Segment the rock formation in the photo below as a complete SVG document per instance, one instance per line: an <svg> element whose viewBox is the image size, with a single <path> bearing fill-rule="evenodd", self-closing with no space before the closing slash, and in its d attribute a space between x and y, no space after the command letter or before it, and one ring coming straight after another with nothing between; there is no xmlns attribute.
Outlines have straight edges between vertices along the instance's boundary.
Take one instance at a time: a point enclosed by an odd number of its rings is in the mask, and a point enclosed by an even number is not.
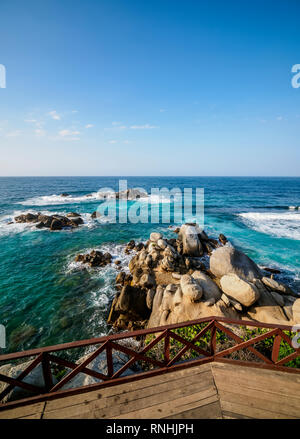
<svg viewBox="0 0 300 439"><path fill-rule="evenodd" d="M69 228L76 228L80 225L83 224L83 220L79 214L72 212L67 214L67 216L57 215L44 215L40 213L35 214L29 213L20 215L14 218L15 222L20 223L31 223L35 224L37 228L48 228L51 230L60 230L66 227Z"/></svg>
<svg viewBox="0 0 300 439"><path fill-rule="evenodd" d="M290 287L274 279L274 272L263 271L245 254L231 245L222 233L218 240L212 239L195 224L183 224L179 230L177 239L165 239L160 233L152 232L147 243L137 246L133 240L128 243L125 251L129 253L134 252L133 256L129 263L130 274L121 271L117 276L116 281L118 292L112 303L108 322L118 329L128 329L144 327L151 327L182 322L214 315L236 319L253 320L269 323L292 325L300 322L300 298Z"/></svg>
<svg viewBox="0 0 300 439"><path fill-rule="evenodd" d="M80 262L84 264L87 264L92 267L101 267L111 263L112 259L112 255L110 253L106 252L107 253L102 253L101 251L93 250L90 253L86 254L78 254L75 258L75 262Z"/></svg>

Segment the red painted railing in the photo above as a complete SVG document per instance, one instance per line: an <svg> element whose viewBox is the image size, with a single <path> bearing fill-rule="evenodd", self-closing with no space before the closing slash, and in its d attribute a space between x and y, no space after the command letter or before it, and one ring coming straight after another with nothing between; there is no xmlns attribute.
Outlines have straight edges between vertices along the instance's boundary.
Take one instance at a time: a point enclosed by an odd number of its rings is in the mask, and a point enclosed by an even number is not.
<svg viewBox="0 0 300 439"><path fill-rule="evenodd" d="M240 321L217 317L209 317L178 324L129 332L119 333L114 335L41 348L0 356L0 364L23 359L25 360L34 357L32 362L16 379L0 374L0 381L7 383L6 387L0 394L0 410L27 404L85 392L130 381L145 378L163 373L214 361L299 373L300 369L286 365L300 356L300 348L294 348L292 342L292 328L288 326L268 324L250 321ZM95 348L80 364L54 354L89 347ZM65 390L64 387L79 374L85 374L101 381L89 385ZM38 364L42 364L42 369L44 385L40 387L23 381ZM30 392L32 396L20 400L3 403L3 399L17 386ZM260 328L266 331L247 340L240 337L234 328L251 327ZM105 353L107 373L101 373L89 368L89 364L101 353ZM224 358L242 349L257 357L259 361ZM123 353L128 356L128 361L117 370L114 370L113 355L114 351ZM54 383L52 369L55 364L71 370L58 382ZM138 372L127 376L121 375L138 361L147 365L151 370ZM192 339L188 340L178 333L177 329L194 327L198 328ZM286 343L293 352L282 358L278 358L282 341ZM258 349L257 344L270 338L269 356ZM236 344L229 347L223 346L218 340L217 334L222 334ZM129 339L139 340L139 346L135 349L120 343ZM160 352L160 359L155 355L149 356L152 350L157 348L162 341L163 347ZM193 351L193 358L188 361L183 361L185 355L189 350ZM204 339L209 341L205 348L199 346L199 342ZM174 342L178 346L174 353ZM146 336L148 341L145 343Z"/></svg>

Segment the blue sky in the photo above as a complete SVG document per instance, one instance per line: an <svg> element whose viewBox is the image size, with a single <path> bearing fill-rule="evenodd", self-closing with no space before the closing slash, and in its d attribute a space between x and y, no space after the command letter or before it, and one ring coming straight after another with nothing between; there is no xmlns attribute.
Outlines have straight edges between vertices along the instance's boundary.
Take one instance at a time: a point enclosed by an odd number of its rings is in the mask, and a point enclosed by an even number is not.
<svg viewBox="0 0 300 439"><path fill-rule="evenodd" d="M300 176L300 89L291 87L292 65L300 63L299 0L248 1L134 0L1 0L0 31L0 63L6 67L6 89L0 89L0 175L207 175Z"/></svg>

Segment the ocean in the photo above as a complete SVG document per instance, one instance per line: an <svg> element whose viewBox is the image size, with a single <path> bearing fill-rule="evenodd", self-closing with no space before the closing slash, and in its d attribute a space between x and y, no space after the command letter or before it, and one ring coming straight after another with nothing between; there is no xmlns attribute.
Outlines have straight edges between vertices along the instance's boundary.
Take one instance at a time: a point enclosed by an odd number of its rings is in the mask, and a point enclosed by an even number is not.
<svg viewBox="0 0 300 439"><path fill-rule="evenodd" d="M159 224L143 223L111 224L104 221L93 221L89 215L98 208L97 190L107 186L118 191L119 178L127 180L128 188L141 187L149 193L152 188L204 188L204 211L205 228L210 236L217 237L221 232L236 246L261 265L281 269L280 278L300 293L300 178L160 177L2 177L0 182L0 323L6 327L7 347L0 352L5 353L104 335L109 331L106 321L111 301L115 293L114 282L117 271L114 263L103 268L86 268L74 262L75 255L95 249L111 252L113 260L120 259L125 266L131 257L124 253L124 244L133 239L138 242L147 240L151 231L160 231L168 237L176 237L167 223ZM31 224L9 224L17 214L29 212L56 213L65 214L73 211L80 213L85 223L77 229L71 230L51 231L47 229L37 229ZM69 193L63 198L60 193Z"/></svg>

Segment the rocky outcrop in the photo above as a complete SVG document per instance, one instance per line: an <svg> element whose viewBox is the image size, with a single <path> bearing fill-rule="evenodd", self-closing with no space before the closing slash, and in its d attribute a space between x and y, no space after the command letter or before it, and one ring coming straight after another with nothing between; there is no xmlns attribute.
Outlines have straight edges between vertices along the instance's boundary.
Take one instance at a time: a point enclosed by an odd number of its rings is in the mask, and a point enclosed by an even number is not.
<svg viewBox="0 0 300 439"><path fill-rule="evenodd" d="M264 276L258 266L246 255L232 246L224 235L220 234L219 240L212 239L195 224L186 224L180 227L177 239L167 239L157 232L151 233L149 241L139 247L131 240L126 247L127 253L135 252L129 263L130 273L120 272L115 280L119 291L112 304L109 323L120 329L140 327L151 327L186 321L214 315L238 319L250 319L268 323L287 324L292 325L299 316L299 306L295 302L299 296L286 285L274 279L275 273L271 273L272 278Z"/></svg>
<svg viewBox="0 0 300 439"><path fill-rule="evenodd" d="M220 278L225 275L230 274L236 274L241 278L247 281L252 281L257 278L262 278L262 274L261 271L254 261L252 260L245 254L234 247L229 245L224 246L216 249L212 254L210 258L210 270L216 277Z"/></svg>
<svg viewBox="0 0 300 439"><path fill-rule="evenodd" d="M111 263L112 259L112 255L108 252L104 253L100 251L94 250L93 249L90 253L86 254L80 254L75 257L75 262L80 262L84 264L87 264L91 267L101 267L106 266L106 265Z"/></svg>
<svg viewBox="0 0 300 439"><path fill-rule="evenodd" d="M199 227L195 224L185 224L181 226L178 237L182 244L182 255L194 256L198 257L203 255L203 250L200 237L201 235L201 231Z"/></svg>
<svg viewBox="0 0 300 439"><path fill-rule="evenodd" d="M24 214L18 216L14 218L15 222L20 223L31 223L35 224L37 228L48 228L51 230L60 230L64 228L76 228L83 223L83 221L79 214L74 213L70 213L66 216L58 215L44 215L39 213L37 214L28 213Z"/></svg>
<svg viewBox="0 0 300 439"><path fill-rule="evenodd" d="M108 319L108 323L119 329L136 329L144 326L150 315L149 298L147 302L147 295L148 291L145 289L132 286L127 284L121 290L114 298L111 307L110 313Z"/></svg>

